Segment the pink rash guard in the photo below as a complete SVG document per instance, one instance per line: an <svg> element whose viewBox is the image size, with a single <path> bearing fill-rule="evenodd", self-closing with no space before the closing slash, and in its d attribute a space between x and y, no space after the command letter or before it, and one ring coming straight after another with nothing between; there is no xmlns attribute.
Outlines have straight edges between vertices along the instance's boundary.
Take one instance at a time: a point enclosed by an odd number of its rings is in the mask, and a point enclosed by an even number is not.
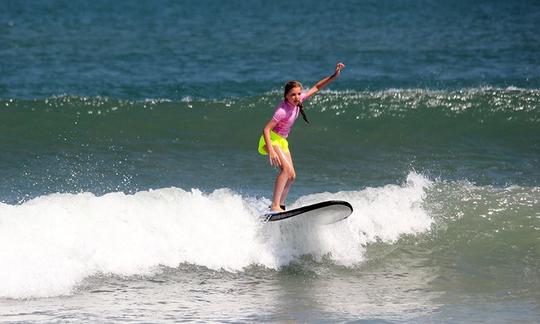
<svg viewBox="0 0 540 324"><path fill-rule="evenodd" d="M287 138L290 131L293 125L299 114L300 110L298 106L293 106L285 99L277 106L275 112L272 119L278 123L272 130L276 133L285 138ZM308 98L305 93L302 93L300 100L302 102Z"/></svg>

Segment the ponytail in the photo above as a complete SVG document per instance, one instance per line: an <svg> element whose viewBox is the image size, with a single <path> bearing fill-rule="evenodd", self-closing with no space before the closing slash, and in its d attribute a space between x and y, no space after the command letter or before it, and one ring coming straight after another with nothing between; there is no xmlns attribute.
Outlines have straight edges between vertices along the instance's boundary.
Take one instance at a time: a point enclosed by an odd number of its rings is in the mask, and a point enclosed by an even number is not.
<svg viewBox="0 0 540 324"><path fill-rule="evenodd" d="M307 118L306 114L303 108L303 104L301 102L299 105L300 112L305 122L309 124L309 122Z"/></svg>

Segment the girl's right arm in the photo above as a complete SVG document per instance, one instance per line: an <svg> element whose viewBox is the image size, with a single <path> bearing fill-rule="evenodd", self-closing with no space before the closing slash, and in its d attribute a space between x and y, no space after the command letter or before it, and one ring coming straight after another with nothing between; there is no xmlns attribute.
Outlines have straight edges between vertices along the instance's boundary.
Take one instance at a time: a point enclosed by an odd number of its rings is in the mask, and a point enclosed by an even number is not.
<svg viewBox="0 0 540 324"><path fill-rule="evenodd" d="M277 122L273 119L271 119L265 126L263 130L263 136L266 143L266 147L269 157L270 164L273 166L281 166L281 164L278 156L271 144L270 133L270 132L277 124Z"/></svg>

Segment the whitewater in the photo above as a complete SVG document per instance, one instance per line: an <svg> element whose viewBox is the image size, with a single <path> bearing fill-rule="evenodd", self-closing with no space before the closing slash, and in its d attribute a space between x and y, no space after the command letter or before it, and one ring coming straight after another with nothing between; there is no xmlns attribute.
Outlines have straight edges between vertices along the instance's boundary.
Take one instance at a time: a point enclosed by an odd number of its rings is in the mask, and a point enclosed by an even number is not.
<svg viewBox="0 0 540 324"><path fill-rule="evenodd" d="M69 295L86 278L100 274L124 276L147 275L160 271L160 267L176 268L181 264L192 264L214 270L239 272L256 264L276 271L304 255L310 255L317 260L327 257L337 264L349 267L362 263L367 244L378 241L393 242L403 235L427 232L434 221L422 207L425 191L431 184L430 180L416 173L410 173L403 185L391 185L354 191L312 194L300 197L291 207L332 199L348 200L354 207L354 213L345 221L325 226L310 226L304 221L290 220L274 223L262 223L259 216L270 201L266 198L245 197L228 189L220 189L207 193L194 189L188 191L175 187L142 191L132 194L114 192L99 196L86 192L74 194L60 193L38 197L18 205L0 204L0 258L5 266L0 268L0 298L27 298Z"/></svg>

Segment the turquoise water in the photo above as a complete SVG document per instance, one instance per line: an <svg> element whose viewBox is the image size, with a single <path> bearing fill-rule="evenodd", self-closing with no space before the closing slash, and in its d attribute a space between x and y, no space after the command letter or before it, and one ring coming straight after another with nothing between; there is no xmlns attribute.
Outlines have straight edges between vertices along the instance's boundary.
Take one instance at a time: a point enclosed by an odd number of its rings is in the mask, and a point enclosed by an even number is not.
<svg viewBox="0 0 540 324"><path fill-rule="evenodd" d="M132 193L142 190L172 186L188 189L197 188L207 191L225 187L247 195L269 195L275 172L256 150L262 126L272 113L274 103L280 100L279 92L269 92L256 97L215 100L171 101L167 100L127 101L98 97L94 98L66 96L29 100L1 100L1 118L4 125L2 171L5 184L0 190L4 202L16 203L49 193L89 191L100 195L115 190ZM299 173L292 196L323 191L353 190L363 187L402 182L410 171L415 170L433 179L448 180L466 180L482 185L510 186L514 185L535 187L539 186L540 122L540 94L539 90L479 88L463 90L404 90L324 92L306 104L313 124L298 123L291 133L290 142Z"/></svg>
<svg viewBox="0 0 540 324"><path fill-rule="evenodd" d="M282 321L317 322L363 320L389 322L537 322L540 315L540 172L540 46L538 30L540 7L534 0L511 3L499 1L464 2L393 1L289 2L190 1L176 2L9 2L0 3L0 321L10 322L90 321L107 322L228 321L237 322ZM289 138L297 176L287 204L293 207L328 199L348 200L356 210L347 220L330 226L313 227L299 219L273 224L259 223L258 216L270 202L276 172L256 150L259 133L281 99L284 82L299 78L307 87L330 73L338 60L348 64L339 79L305 103L311 124L297 122Z"/></svg>

